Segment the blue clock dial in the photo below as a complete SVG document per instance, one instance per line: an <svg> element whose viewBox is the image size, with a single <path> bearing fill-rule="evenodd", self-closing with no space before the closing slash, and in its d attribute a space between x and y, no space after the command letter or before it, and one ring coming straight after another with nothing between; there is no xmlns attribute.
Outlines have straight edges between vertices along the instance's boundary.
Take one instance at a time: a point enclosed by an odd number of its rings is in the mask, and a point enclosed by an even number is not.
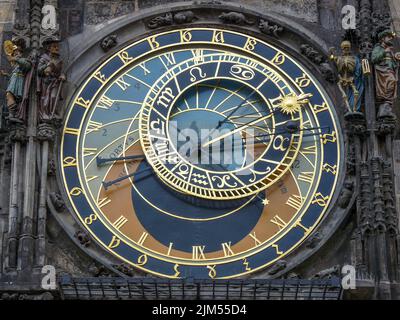
<svg viewBox="0 0 400 320"><path fill-rule="evenodd" d="M313 231L328 211L341 169L342 139L333 106L321 86L304 67L287 54L260 39L231 31L208 28L193 28L176 30L151 35L122 48L97 68L80 87L70 104L64 127L60 151L64 187L78 220L106 250L135 267L163 277L230 278L254 272L272 264L296 249Z"/></svg>

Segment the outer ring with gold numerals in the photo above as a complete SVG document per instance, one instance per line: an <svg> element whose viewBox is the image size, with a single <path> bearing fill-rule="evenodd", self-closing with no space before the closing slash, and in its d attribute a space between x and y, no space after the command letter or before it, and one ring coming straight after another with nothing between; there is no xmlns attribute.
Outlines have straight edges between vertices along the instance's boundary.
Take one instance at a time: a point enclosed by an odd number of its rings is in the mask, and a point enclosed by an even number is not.
<svg viewBox="0 0 400 320"><path fill-rule="evenodd" d="M342 166L342 138L333 106L329 98L315 78L300 64L284 52L261 40L238 32L209 28L192 28L171 31L150 35L125 47L105 61L87 79L76 93L70 105L64 126L60 151L60 164L64 187L75 214L89 233L107 250L124 261L140 269L163 277L176 278L190 276L201 278L231 278L251 273L270 265L292 252L306 239L328 212ZM181 46L214 46L247 55L270 66L286 77L299 92L312 94L308 110L318 126L328 128L328 132L322 133L317 137L319 148L318 174L313 176L315 186L307 199L292 199L291 204L299 209L291 221L278 221L281 227L279 232L269 240L237 255L230 255L220 259L206 259L199 261L180 259L163 255L143 246L137 241L130 241L108 223L99 209L86 192L86 183L80 170L81 139L85 118L103 90L115 77L144 56ZM120 241L117 246L109 246L117 237Z"/></svg>

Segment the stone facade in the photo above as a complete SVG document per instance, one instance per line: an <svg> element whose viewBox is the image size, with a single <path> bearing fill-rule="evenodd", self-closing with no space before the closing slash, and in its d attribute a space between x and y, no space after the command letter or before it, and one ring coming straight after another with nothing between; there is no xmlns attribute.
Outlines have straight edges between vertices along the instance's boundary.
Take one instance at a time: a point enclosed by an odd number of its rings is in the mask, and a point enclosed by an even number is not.
<svg viewBox="0 0 400 320"><path fill-rule="evenodd" d="M334 66L329 64L329 47L338 47L345 35L341 27L341 7L346 4L354 4L359 12L358 31L349 34L363 57L367 60L376 41L375 28L385 19L373 18L373 14L391 13L394 28L400 33L400 3L396 0L348 0L304 0L300 1L262 0L209 1L205 0L185 1L155 0L113 1L85 0L32 1L0 1L0 40L11 39L14 34L25 38L26 24L30 24L29 50L43 50L42 32L35 13L40 16L41 5L48 2L57 6L59 29L48 37L61 38L61 48L68 80L65 84L65 97L60 108L65 111L67 101L94 60L103 58L106 50L112 50L113 45L99 46L106 36L117 34L116 45L149 29L145 21L166 11L197 10L206 22L222 23L206 7L211 6L216 12L227 10L244 13L254 19L259 15L270 20L281 31L276 33L253 24L251 31L267 34L274 43L282 43L301 59L326 85L331 96L339 102L341 97L335 82ZM400 179L398 175L400 164L399 122L377 119L373 79L367 82L365 105L365 118L345 118L343 110L338 107L346 136L346 145L348 184L342 191L332 215L304 245L304 250L293 255L291 262L274 271L268 270L254 275L258 279L276 277L322 278L338 275L339 266L350 264L356 266L359 290L346 292L345 297L352 298L358 297L400 299L400 260L399 245ZM79 225L71 216L58 187L57 172L57 147L58 123L52 123L49 128L38 127L35 111L29 111L27 127L12 126L2 117L0 131L0 189L8 191L0 193L0 293L18 292L28 289L21 284L31 281L32 295L41 295L43 290L39 287L42 265L54 265L59 275L66 274L85 277L104 275L145 277L142 273L127 268L119 261L105 253L81 229ZM6 79L0 79L0 100L4 109ZM5 55L1 53L0 70L9 68ZM6 286L6 282L11 280L17 284L13 287ZM17 33L13 28L17 23L23 27Z"/></svg>

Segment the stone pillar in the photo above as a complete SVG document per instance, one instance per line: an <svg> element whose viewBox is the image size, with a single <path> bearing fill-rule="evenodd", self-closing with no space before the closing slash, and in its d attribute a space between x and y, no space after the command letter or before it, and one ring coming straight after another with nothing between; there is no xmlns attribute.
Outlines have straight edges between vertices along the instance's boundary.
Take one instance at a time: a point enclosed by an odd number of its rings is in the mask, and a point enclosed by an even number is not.
<svg viewBox="0 0 400 320"><path fill-rule="evenodd" d="M47 207L46 203L47 197L47 182L48 170L49 148L49 143L55 139L56 133L55 127L53 123L49 122L50 123L43 123L38 126L38 138L41 142L41 151L40 188L39 201L37 229L36 250L36 256L35 266L42 267L45 263L45 255L46 233Z"/></svg>
<svg viewBox="0 0 400 320"><path fill-rule="evenodd" d="M400 35L400 2L397 0L389 0L389 5L392 17L393 23L394 28L398 35Z"/></svg>

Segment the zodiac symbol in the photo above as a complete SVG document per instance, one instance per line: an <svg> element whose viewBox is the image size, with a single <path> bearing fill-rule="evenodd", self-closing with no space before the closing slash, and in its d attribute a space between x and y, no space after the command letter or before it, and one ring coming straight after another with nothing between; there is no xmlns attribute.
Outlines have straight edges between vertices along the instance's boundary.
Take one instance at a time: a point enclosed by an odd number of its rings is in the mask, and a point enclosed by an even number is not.
<svg viewBox="0 0 400 320"><path fill-rule="evenodd" d="M215 182L218 178L219 182L218 184L217 182L217 187L220 188L222 188L226 186L231 187L236 187L237 185L237 183L236 182L232 183L230 183L227 181L231 179L231 176L229 175L225 175L221 177L219 176L214 176L212 177L212 181Z"/></svg>
<svg viewBox="0 0 400 320"><path fill-rule="evenodd" d="M186 164L181 164L178 169L179 171L176 173L184 179L188 179L187 178L189 171L189 166Z"/></svg>
<svg viewBox="0 0 400 320"><path fill-rule="evenodd" d="M195 174L197 173L193 174L194 179L193 177L192 181L194 182L205 186L209 184L208 183L207 180L204 180L208 177L207 176L200 174ZM197 179L198 178L200 179Z"/></svg>
<svg viewBox="0 0 400 320"><path fill-rule="evenodd" d="M272 169L270 168L272 167L267 167L267 170L265 171L257 171L253 169L250 169L250 170L253 175L253 177L248 181L251 182L255 182L257 175L266 175L270 173Z"/></svg>
<svg viewBox="0 0 400 320"><path fill-rule="evenodd" d="M273 144L273 148L276 150L284 151L288 148L283 146L286 141L289 141L289 138L284 138L282 135L278 135L274 140ZM277 143L278 141L278 145Z"/></svg>
<svg viewBox="0 0 400 320"><path fill-rule="evenodd" d="M253 79L255 75L254 71L250 68L246 66L238 65L234 65L231 67L230 74L233 76L242 80L249 80Z"/></svg>
<svg viewBox="0 0 400 320"><path fill-rule="evenodd" d="M200 67L195 67L190 70L190 74L191 76L190 81L193 82L197 80L197 78L194 74L194 70L195 71L197 70L199 74L199 77L203 79L204 78L206 77L206 73L204 73Z"/></svg>

